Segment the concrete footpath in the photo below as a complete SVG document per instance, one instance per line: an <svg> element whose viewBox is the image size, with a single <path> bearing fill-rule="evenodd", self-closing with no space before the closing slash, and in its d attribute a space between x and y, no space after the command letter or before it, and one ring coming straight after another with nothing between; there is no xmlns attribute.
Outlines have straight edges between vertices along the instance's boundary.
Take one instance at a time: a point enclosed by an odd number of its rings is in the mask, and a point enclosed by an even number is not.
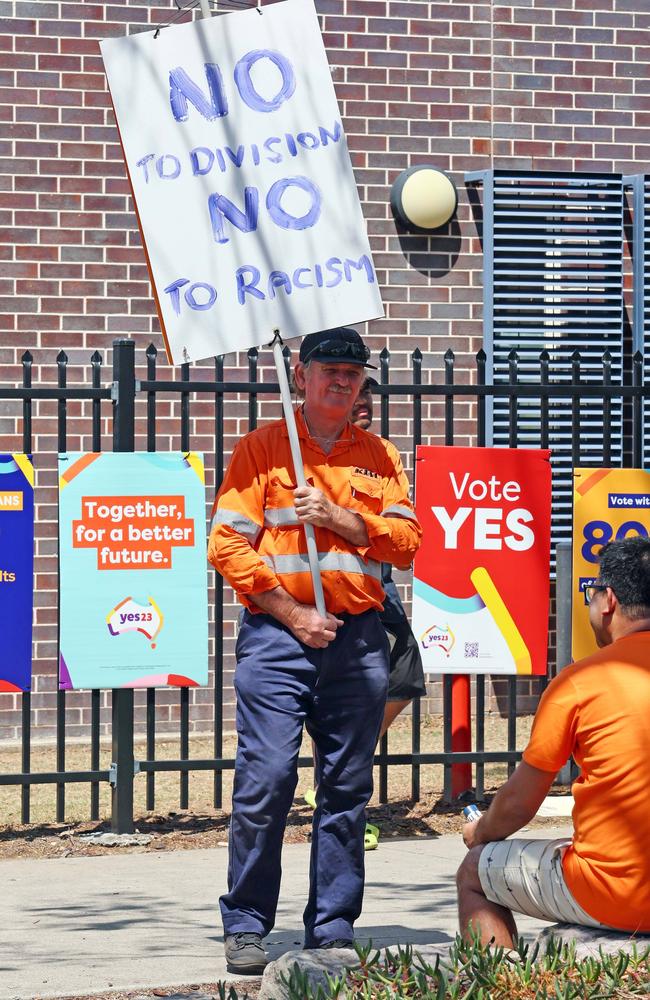
<svg viewBox="0 0 650 1000"><path fill-rule="evenodd" d="M117 847L112 856L0 861L0 920L4 941L0 963L0 1000L25 1000L97 993L114 989L145 988L208 983L227 978L217 900L226 883L227 851L223 848L121 855ZM430 944L452 941L456 930L454 874L465 852L460 835L434 838L381 841L379 849L366 855L367 875L364 909L357 926L357 936L382 947L399 943ZM306 900L309 845L286 845L283 857L283 883L276 927L267 940L271 959L302 945L301 916ZM519 931L533 936L545 925L522 917ZM561 836L570 832L566 829L527 831L524 836Z"/></svg>

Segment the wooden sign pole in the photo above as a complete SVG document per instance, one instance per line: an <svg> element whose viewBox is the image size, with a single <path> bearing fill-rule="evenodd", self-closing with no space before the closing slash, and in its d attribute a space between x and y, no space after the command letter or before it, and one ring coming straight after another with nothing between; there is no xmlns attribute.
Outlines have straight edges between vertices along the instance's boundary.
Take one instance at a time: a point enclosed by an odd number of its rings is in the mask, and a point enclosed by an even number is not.
<svg viewBox="0 0 650 1000"><path fill-rule="evenodd" d="M282 341L279 331L275 330L275 338L271 344L280 388L283 410L288 432L296 482L298 486L306 485L303 462L288 379L282 352ZM318 561L318 555L313 524L304 524L309 565L313 584L316 608L321 616L325 616L326 610L321 576Z"/></svg>
<svg viewBox="0 0 650 1000"><path fill-rule="evenodd" d="M283 410L288 432L296 482L300 486L306 485L304 470L291 394L282 352L282 341L279 330L274 330L275 337L271 344L280 388ZM320 615L325 617L326 611L322 582L318 561L318 555L314 530L312 524L304 524L309 565L313 584L315 606ZM200 0L201 17L211 17L210 0Z"/></svg>

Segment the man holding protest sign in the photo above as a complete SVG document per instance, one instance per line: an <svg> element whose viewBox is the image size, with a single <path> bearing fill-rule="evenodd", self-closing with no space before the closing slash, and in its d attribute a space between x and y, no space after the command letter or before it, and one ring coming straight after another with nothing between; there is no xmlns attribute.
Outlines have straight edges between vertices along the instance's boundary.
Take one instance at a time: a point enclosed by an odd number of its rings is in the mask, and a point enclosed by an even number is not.
<svg viewBox="0 0 650 1000"><path fill-rule="evenodd" d="M215 504L208 556L246 606L236 648L236 678L238 743L231 824L228 892L220 899L229 972L259 974L267 964L262 939L273 927L280 885L282 837L297 781L297 761L304 723L315 744L318 793L313 830L308 902L304 914L306 948L345 947L353 941L353 924L361 910L364 875L364 810L372 791L372 760L384 710L388 678L388 643L377 612L382 608L381 561L407 568L422 537L399 460L392 460L380 439L351 424L350 417L368 365L369 351L355 329L341 327L304 337L293 378L305 401L295 414L308 485L297 487L284 419L250 433L237 445ZM303 525L314 526L327 613L323 616L316 610Z"/></svg>

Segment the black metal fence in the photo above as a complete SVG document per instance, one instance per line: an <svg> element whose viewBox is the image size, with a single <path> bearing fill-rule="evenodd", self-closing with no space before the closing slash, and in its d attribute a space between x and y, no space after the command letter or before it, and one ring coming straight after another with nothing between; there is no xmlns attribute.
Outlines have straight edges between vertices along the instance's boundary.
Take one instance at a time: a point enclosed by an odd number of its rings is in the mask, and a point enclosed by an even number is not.
<svg viewBox="0 0 650 1000"><path fill-rule="evenodd" d="M596 458L590 443L589 464L609 465L612 461L611 440L622 433L624 445L618 457L623 466L638 467L642 464L644 430L650 428L650 388L644 384L642 354L634 355L628 384L612 384L610 357L604 354L602 381L582 383L579 353L575 352L568 375L565 367L556 375L549 352L540 354L540 377L526 382L515 352L511 353L508 383L486 385L486 356L481 350L470 366L456 367L453 351L445 353L442 370L425 369L431 380L425 384L422 353L416 348L411 357L410 382L391 383L390 353L382 351L380 367L380 434L391 435L391 399L408 408L413 465L419 443L458 443L458 425L462 423L463 443L490 444L492 401L501 400L508 404L508 444L554 448L555 408L570 411L570 437L557 439L568 454L555 455L554 492L557 507L571 485L566 473L582 462L581 408L586 400L602 408L602 449ZM189 808L189 773L196 770L214 773L213 804L221 809L223 772L234 767L234 758L223 756L224 698L223 580L216 574L214 585L214 647L213 756L204 759L190 758L190 691L186 688L178 689L180 752L178 760L156 760L156 690L146 690L146 760L134 760L134 690L124 689L112 691L112 763L109 770L100 770L100 691L90 691L90 769L66 771L66 691L57 691L56 724L56 771L35 773L31 770L32 706L30 693L22 694L21 772L0 774L0 784L21 786L21 822L30 822L30 790L36 784L56 784L56 821L65 821L66 784L83 782L89 785L89 818L99 819L99 784L110 781L112 792L112 828L120 833L133 830L133 793L135 774L145 774L147 810L155 809L155 774L162 771L176 771L180 777L179 808ZM180 366L180 379L157 379L157 351L151 346L143 363L147 378L138 382L134 341L115 340L110 384L103 384L102 357L96 352L90 359L90 385L68 386L68 357L62 351L57 358L57 386L32 385L33 356L28 352L22 358L22 387L0 386L0 399L22 401L22 451L33 453L32 405L39 400L57 400L57 451L67 451L67 405L72 400L90 401L91 450L102 450L102 403L112 402L112 449L123 452L133 451L142 420L136 417L137 400L145 399L146 449L156 451L157 406L161 393L180 401L180 449L192 450L192 400L198 398L210 399L213 411L214 467L217 486L224 473L224 421L228 399L239 393L248 395L248 429L256 427L259 394L279 391L276 383L258 381L257 351L248 352L248 381L224 381L224 358L215 358L213 378L191 378L189 365ZM475 751L452 753L451 676L443 677L443 752L421 753L421 715L418 701L413 704L410 753L389 753L387 736L382 740L377 757L380 801L388 801L388 768L398 765L410 766L412 798L420 798L420 767L430 764L443 767L444 799L451 800L452 764L473 763L477 798L483 796L485 764L505 761L511 769L519 758L516 723L518 690L523 678L506 678L507 750L493 751L485 747L486 677L478 675L475 690ZM554 542L560 542L564 525L554 525ZM423 405L434 402L435 413L423 416ZM530 400L536 401L534 427L530 418ZM300 758L300 766L311 767L311 758ZM520 427L520 413L525 413L525 427Z"/></svg>

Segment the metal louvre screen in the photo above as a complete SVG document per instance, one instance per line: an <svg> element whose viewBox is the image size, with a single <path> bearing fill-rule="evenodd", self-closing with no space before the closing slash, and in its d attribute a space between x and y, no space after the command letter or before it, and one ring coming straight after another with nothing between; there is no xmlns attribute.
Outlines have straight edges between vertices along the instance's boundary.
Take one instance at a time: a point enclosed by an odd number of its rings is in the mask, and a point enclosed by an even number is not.
<svg viewBox="0 0 650 1000"><path fill-rule="evenodd" d="M642 272L639 276L635 266L635 289L637 281L642 292L643 300L638 320L635 312L635 346L643 353L644 367L644 385L648 386L650 369L650 175L644 175L639 178L642 188L643 197L642 214L642 232L634 252L636 265L637 255ZM643 464L645 469L650 469L650 399L645 398L643 402Z"/></svg>
<svg viewBox="0 0 650 1000"><path fill-rule="evenodd" d="M633 245L632 249L633 265L633 345L634 359L641 359L643 367L643 386L647 389L650 382L650 175L638 174L624 177L624 185L632 191L633 213ZM650 399L646 393L641 399L641 449L638 461L647 469L650 468Z"/></svg>
<svg viewBox="0 0 650 1000"><path fill-rule="evenodd" d="M623 177L616 174L495 171L484 173L484 245L486 264L484 296L485 347L494 384L539 383L542 376L541 352L547 352L549 383L568 386L576 369L582 383L603 384L603 353L611 354L611 383L621 383L623 352ZM602 400L585 398L579 406L579 440L572 440L572 401L550 397L548 412L548 441L555 473L553 542L571 537L572 473L573 463L600 465L604 462ZM537 446L541 443L542 414L539 399L517 399L517 444ZM510 400L494 399L491 416L491 444L507 446L511 441ZM622 407L619 399L611 407L611 435L607 458L614 466L622 463Z"/></svg>

